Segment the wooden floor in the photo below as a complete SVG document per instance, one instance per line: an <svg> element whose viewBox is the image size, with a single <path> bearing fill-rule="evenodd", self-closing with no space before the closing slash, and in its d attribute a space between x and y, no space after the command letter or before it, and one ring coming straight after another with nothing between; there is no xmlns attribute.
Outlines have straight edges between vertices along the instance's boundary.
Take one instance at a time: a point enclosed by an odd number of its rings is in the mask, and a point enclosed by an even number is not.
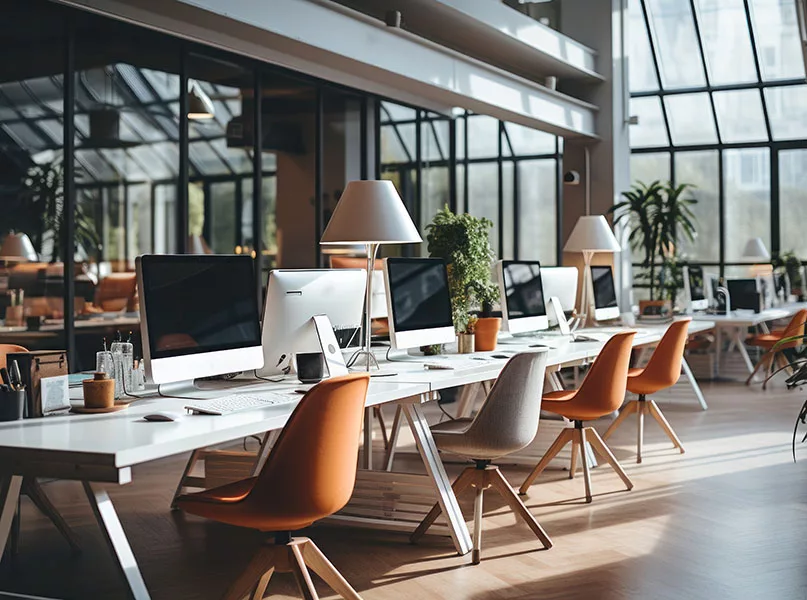
<svg viewBox="0 0 807 600"><path fill-rule="evenodd" d="M656 398L688 450L680 456L651 420L646 427L646 456L643 465L632 462L635 427L617 432L609 442L636 484L633 492L623 492L619 479L605 467L593 471L594 501L590 506L581 502L583 479L568 480L568 473L556 468L541 475L526 501L556 545L543 552L525 525L515 519L492 493L487 499L482 565L470 566L470 556L457 557L448 539L428 535L419 546L411 545L403 534L319 526L307 531L366 600L449 598L453 600L514 599L807 599L807 450L796 465L790 456L790 438L795 417L806 393L786 390L780 385L767 393L735 383L716 383L703 386L711 410L702 413L684 384ZM169 500L184 463L184 456L135 469L134 484L110 489L154 600L218 598L262 539L257 534L168 511ZM52 482L44 486L81 538L85 552L73 557L59 536L25 499L23 506L23 528L19 554L14 562L5 560L0 575L0 590L61 599L118 599L126 596L77 482ZM290 576L278 575L268 588L272 598L298 597ZM505 474L516 487L528 473L528 467L506 467ZM400 466L416 469L419 463L403 455ZM455 475L462 466L454 463L447 468ZM468 497L462 503L467 516L471 514ZM333 597L323 584L322 597ZM603 432L609 420L596 425Z"/></svg>

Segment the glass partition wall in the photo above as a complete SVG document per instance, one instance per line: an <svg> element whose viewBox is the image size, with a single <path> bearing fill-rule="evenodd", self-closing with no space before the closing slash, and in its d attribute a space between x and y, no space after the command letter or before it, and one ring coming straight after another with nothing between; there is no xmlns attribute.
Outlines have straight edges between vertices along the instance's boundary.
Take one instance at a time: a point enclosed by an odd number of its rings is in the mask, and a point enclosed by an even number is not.
<svg viewBox="0 0 807 600"><path fill-rule="evenodd" d="M638 117L638 124L630 127L633 181L671 180L674 184L689 183L695 185L698 238L681 249L688 260L732 273L753 260L741 255L748 239L760 236L770 252L794 251L799 258L807 261L807 246L799 217L807 213L802 175L807 169L807 91L795 3L790 0L630 0L630 59L631 115Z"/></svg>
<svg viewBox="0 0 807 600"><path fill-rule="evenodd" d="M95 352L117 335L132 336L139 355L139 303L134 274L134 259L142 253L245 253L254 257L261 288L271 267L308 268L330 263L317 242L348 180L382 177L393 180L421 231L443 205L492 219L494 251L502 258L536 258L556 264L562 139L464 110L447 115L401 105L212 48L42 0L9 6L0 25L0 48L4 56L27 56L27 61L4 61L0 69L0 244L24 235L34 248L24 256L0 256L0 343L16 343L34 349L68 349L72 371L93 369ZM406 254L425 253L425 245L393 249Z"/></svg>

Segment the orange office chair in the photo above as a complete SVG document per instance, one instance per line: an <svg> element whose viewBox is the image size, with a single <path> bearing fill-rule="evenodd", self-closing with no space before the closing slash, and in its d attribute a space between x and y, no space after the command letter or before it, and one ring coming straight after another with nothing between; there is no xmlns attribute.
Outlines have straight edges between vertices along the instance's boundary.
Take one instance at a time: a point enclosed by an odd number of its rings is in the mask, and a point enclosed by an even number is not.
<svg viewBox="0 0 807 600"><path fill-rule="evenodd" d="M7 354L12 353L28 352L27 348L18 345L12 344L0 344L0 368L7 368Z"/></svg>
<svg viewBox="0 0 807 600"><path fill-rule="evenodd" d="M637 450L637 463L642 463L644 416L649 413L658 423L671 440L676 448L683 454L686 450L654 400L647 400L646 396L671 387L677 382L680 376L684 350L687 342L690 317L673 322L660 341L647 364L644 368L630 369L628 374L627 391L639 395L638 400L631 400L622 408L619 415L602 436L605 441L628 416L635 413L638 417Z"/></svg>
<svg viewBox="0 0 807 600"><path fill-rule="evenodd" d="M592 502L590 477L585 444L587 440L596 453L609 463L630 491L634 485L594 428L584 426L584 422L600 418L617 410L622 403L625 395L632 344L636 332L630 331L616 334L607 342L591 367L580 387L576 390L551 392L543 395L542 410L552 412L573 421L575 425L564 429L520 487L520 493L525 495L536 478L556 455L571 441L572 447L570 479L576 475L578 455L581 461L584 477L586 502Z"/></svg>
<svg viewBox="0 0 807 600"><path fill-rule="evenodd" d="M223 597L227 600L261 599L274 571L293 573L304 598L318 598L308 570L308 566L345 599L362 599L309 538L291 538L291 532L307 527L341 509L349 500L355 483L360 433L370 375L357 374L325 380L310 390L300 401L283 430L258 476L198 493L184 495L177 498L177 506L184 511L220 522L274 533L274 544L264 545Z"/></svg>
<svg viewBox="0 0 807 600"><path fill-rule="evenodd" d="M765 351L746 381L746 385L750 385L757 372L760 368L765 367L766 377L770 375L776 364L783 368L789 363L783 353L784 350L796 348L804 344L802 339L776 346L779 341L786 338L805 335L805 322L807 322L807 309L802 309L795 314L785 329L775 330L771 333L755 335L746 341L747 345L763 348Z"/></svg>

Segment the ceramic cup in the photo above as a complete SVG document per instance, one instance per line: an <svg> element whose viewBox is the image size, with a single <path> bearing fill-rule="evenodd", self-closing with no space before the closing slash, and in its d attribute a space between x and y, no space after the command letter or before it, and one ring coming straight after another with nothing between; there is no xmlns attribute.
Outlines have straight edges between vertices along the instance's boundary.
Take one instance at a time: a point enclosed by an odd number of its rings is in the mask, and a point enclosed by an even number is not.
<svg viewBox="0 0 807 600"><path fill-rule="evenodd" d="M296 354L297 373L299 380L303 383L316 383L322 380L324 375L324 361L322 352L314 352L312 353L300 353Z"/></svg>
<svg viewBox="0 0 807 600"><path fill-rule="evenodd" d="M110 408L114 405L115 399L115 380L108 378L107 374L103 372L96 372L93 379L83 380L84 403L86 408L101 409Z"/></svg>

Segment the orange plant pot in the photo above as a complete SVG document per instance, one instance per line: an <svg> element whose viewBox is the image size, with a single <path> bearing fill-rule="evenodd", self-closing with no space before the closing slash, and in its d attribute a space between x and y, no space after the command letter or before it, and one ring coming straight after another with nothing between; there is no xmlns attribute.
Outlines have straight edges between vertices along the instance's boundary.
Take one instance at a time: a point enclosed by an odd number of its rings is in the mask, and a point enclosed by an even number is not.
<svg viewBox="0 0 807 600"><path fill-rule="evenodd" d="M487 317L478 319L475 325L475 351L492 351L496 349L498 333L501 327L501 318L497 317Z"/></svg>

